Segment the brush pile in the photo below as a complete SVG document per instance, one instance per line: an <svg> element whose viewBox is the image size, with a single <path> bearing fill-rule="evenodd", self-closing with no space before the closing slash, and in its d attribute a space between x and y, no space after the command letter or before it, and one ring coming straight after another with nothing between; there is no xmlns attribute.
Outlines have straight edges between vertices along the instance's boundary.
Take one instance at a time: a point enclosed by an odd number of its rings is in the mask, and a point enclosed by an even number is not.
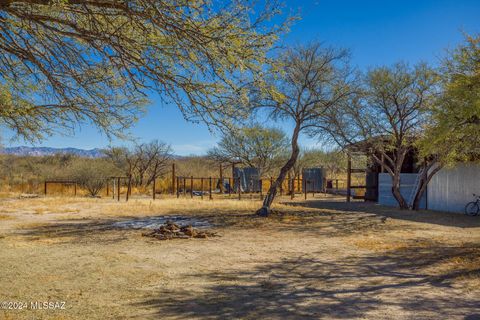
<svg viewBox="0 0 480 320"><path fill-rule="evenodd" d="M158 228L150 232L141 234L144 236L151 237L160 240L180 239L201 238L206 238L218 236L216 233L207 231L201 231L192 227L192 225L183 225L185 226L178 225L171 221L167 221L162 225Z"/></svg>

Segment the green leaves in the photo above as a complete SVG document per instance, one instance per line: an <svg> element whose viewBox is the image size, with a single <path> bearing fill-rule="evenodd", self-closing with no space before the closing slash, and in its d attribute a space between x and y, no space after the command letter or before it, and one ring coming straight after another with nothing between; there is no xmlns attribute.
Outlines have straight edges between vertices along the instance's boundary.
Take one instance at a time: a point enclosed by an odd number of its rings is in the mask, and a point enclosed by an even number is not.
<svg viewBox="0 0 480 320"><path fill-rule="evenodd" d="M114 1L42 1L12 0L0 6L0 81L12 95L20 96L36 111L29 114L35 126L25 131L19 124L0 118L1 122L26 139L40 138L57 130L74 129L78 123L92 122L109 135L119 135L141 116L146 94L156 90L164 99L177 105L188 119L205 122L211 125L222 125L246 116L242 106L249 102L245 94L245 83L257 77L267 59L266 54L276 40L278 34L287 28L289 20L276 27L265 23L278 13L278 4L267 1L257 12L253 12L253 4L246 0L217 3L202 0L182 1L159 1L155 0L122 2ZM21 94L21 87L32 87L28 94Z"/></svg>
<svg viewBox="0 0 480 320"><path fill-rule="evenodd" d="M448 58L444 60L440 73L442 81L442 93L438 98L432 110L431 122L426 128L426 134L419 144L424 155L438 154L446 165L451 165L458 161L480 160L480 39L480 35L466 36L465 42L452 52Z"/></svg>

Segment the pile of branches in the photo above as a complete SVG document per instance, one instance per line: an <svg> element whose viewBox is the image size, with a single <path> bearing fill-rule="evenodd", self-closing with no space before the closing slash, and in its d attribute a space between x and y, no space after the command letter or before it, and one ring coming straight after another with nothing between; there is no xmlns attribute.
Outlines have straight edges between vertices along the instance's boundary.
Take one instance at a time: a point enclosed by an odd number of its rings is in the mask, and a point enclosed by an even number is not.
<svg viewBox="0 0 480 320"><path fill-rule="evenodd" d="M162 225L158 228L150 232L141 234L144 236L151 237L155 238L159 240L181 239L200 238L205 238L218 236L216 233L207 231L201 231L196 229L191 225L186 225L182 226L178 225L171 221L167 221Z"/></svg>

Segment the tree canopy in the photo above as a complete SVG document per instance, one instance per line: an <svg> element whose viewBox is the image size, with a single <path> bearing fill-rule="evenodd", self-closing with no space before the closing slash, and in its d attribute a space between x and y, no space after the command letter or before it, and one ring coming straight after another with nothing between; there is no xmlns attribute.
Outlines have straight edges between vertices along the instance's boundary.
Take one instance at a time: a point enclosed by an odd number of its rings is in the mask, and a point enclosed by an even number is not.
<svg viewBox="0 0 480 320"><path fill-rule="evenodd" d="M459 161L480 160L480 39L480 35L466 37L465 42L455 49L443 62L439 75L442 81L442 88L441 93L432 109L432 117L425 134L419 143L420 149L424 155L439 154L445 164L449 165Z"/></svg>
<svg viewBox="0 0 480 320"><path fill-rule="evenodd" d="M119 134L141 115L147 92L154 91L160 93L161 97L176 104L187 118L213 124L230 121L241 114L235 107L244 95L241 82L261 69L269 50L286 24L265 23L279 13L279 4L268 1L256 5L246 0L224 2L203 0L173 1L142 0L126 1L102 0L64 0L60 1L38 0L0 0L0 124L9 127L25 139L39 139L58 130L74 129L78 123L92 122L108 134Z"/></svg>
<svg viewBox="0 0 480 320"><path fill-rule="evenodd" d="M424 63L411 67L404 63L398 63L390 67L379 67L371 70L360 79L358 90L343 106L325 114L324 120L318 123L317 128L313 132L319 134L326 132L341 146L345 148L354 148L367 153L392 177L392 191L401 208L406 208L410 205L400 192L400 175L406 155L416 143L429 120L430 110L434 102L437 91L437 77L434 71ZM435 158L424 167L425 172L438 163ZM431 170L432 175L436 172Z"/></svg>
<svg viewBox="0 0 480 320"><path fill-rule="evenodd" d="M282 130L274 128L267 128L263 127L258 124L237 128L223 135L217 146L210 150L208 154L213 159L219 162L237 163L257 168L261 176L275 168L284 157L288 148L288 141L285 134Z"/></svg>
<svg viewBox="0 0 480 320"><path fill-rule="evenodd" d="M300 153L298 139L301 133L318 125L326 113L332 112L344 102L352 93L350 82L351 70L348 65L349 59L348 51L324 46L319 43L313 43L306 45L293 47L286 50L281 54L276 62L272 65L263 90L254 90L254 108L258 110L266 110L272 119L282 119L293 124L293 129L290 141L290 155L283 165L277 178L270 188L264 200L262 209L257 212L262 215L268 214L271 205L276 195L277 190L282 184L287 174L294 166Z"/></svg>

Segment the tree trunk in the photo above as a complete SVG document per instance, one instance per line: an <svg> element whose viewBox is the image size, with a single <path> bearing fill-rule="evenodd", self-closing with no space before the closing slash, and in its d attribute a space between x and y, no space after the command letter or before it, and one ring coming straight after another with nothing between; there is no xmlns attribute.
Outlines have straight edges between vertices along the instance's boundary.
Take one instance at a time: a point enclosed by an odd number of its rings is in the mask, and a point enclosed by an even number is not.
<svg viewBox="0 0 480 320"><path fill-rule="evenodd" d="M392 177L392 193L399 205L400 209L408 209L408 205L404 198L401 194L400 189L400 173L395 173Z"/></svg>
<svg viewBox="0 0 480 320"><path fill-rule="evenodd" d="M300 151L298 144L298 139L300 131L300 123L297 122L295 127L293 133L291 141L291 156L285 164L281 169L279 175L275 181L270 187L266 196L264 199L262 207L256 213L261 216L268 216L271 210L270 208L276 196L278 189L282 184L289 171L292 169L296 162Z"/></svg>
<svg viewBox="0 0 480 320"><path fill-rule="evenodd" d="M420 202L423 195L427 188L428 184L433 176L439 171L440 171L443 166L434 162L436 163L433 163L429 166L425 167L421 173L423 176L421 180L421 185L416 194L413 202L412 209L415 210L419 210ZM436 164L438 165L429 173L427 172Z"/></svg>

